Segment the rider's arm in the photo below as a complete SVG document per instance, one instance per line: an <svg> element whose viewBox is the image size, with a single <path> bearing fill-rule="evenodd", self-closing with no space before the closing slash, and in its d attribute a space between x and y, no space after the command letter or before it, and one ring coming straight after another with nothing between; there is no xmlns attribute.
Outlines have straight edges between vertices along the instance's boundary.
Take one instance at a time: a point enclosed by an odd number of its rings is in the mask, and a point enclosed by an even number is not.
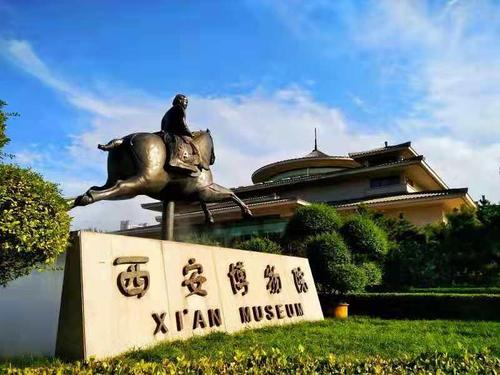
<svg viewBox="0 0 500 375"><path fill-rule="evenodd" d="M191 137L192 137L192 133L189 128L186 122L186 117L185 112L183 109L181 112L181 118L179 122L179 135L185 135Z"/></svg>

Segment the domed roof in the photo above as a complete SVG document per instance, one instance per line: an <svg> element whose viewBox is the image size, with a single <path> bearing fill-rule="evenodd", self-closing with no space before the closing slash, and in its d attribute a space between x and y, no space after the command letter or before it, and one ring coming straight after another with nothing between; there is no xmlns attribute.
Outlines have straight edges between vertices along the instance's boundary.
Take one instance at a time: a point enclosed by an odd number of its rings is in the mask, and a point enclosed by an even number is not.
<svg viewBox="0 0 500 375"><path fill-rule="evenodd" d="M349 156L331 156L319 150L316 143L315 148L308 154L302 157L298 158L289 159L272 163L264 166L256 170L252 175L252 179L253 183L258 183L273 180L278 180L286 178L333 172L337 170L359 167L361 165Z"/></svg>

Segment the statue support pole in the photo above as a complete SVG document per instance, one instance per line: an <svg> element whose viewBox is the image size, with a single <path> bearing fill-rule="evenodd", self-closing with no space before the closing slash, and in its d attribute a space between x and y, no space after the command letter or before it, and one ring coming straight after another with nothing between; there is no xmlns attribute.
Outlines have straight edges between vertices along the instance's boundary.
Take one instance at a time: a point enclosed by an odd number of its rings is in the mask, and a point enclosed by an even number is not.
<svg viewBox="0 0 500 375"><path fill-rule="evenodd" d="M174 240L174 221L175 201L163 201L162 211L161 232L161 240Z"/></svg>

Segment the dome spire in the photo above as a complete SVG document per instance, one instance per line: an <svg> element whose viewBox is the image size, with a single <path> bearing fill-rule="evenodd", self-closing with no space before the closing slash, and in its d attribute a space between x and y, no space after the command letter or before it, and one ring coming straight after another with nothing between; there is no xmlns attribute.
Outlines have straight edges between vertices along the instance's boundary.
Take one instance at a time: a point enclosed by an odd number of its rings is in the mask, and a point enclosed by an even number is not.
<svg viewBox="0 0 500 375"><path fill-rule="evenodd" d="M317 128L315 128L314 131L315 136L314 151L317 151L318 150L317 141Z"/></svg>

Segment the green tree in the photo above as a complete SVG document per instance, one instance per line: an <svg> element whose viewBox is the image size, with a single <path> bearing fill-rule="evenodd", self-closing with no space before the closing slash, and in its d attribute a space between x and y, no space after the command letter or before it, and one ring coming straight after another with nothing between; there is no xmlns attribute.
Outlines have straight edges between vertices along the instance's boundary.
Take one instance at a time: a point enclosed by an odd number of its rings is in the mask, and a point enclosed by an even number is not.
<svg viewBox="0 0 500 375"><path fill-rule="evenodd" d="M68 241L70 220L67 210L67 205L55 184L46 181L38 174L31 170L8 164L0 164L0 285L4 286L9 282L23 275L28 274L34 267L40 267L54 262L59 254L66 250ZM17 113L8 113L3 110L7 103L0 100L0 161L4 158L3 147L10 141L5 133L8 119L13 116L17 116Z"/></svg>
<svg viewBox="0 0 500 375"><path fill-rule="evenodd" d="M384 230L377 225L368 215L360 214L356 214L349 217L341 228L341 233L353 255L355 263L362 263L368 261L383 261L384 257L388 251L389 245L387 235Z"/></svg>
<svg viewBox="0 0 500 375"><path fill-rule="evenodd" d="M487 220L484 216L485 224L479 220L476 211L470 208L463 207L459 210L447 215L447 223L434 229L429 239L436 250L435 255L436 267L442 271L440 283L445 285L454 284L471 284L476 285L487 284L498 278L498 266L500 258L500 229L495 223L495 215L489 215Z"/></svg>
<svg viewBox="0 0 500 375"><path fill-rule="evenodd" d="M38 173L14 165L0 164L0 215L0 285L5 285L16 278L27 274L34 268L53 263L59 254L65 251L68 243L70 220L67 210L67 205L55 184L45 181Z"/></svg>
<svg viewBox="0 0 500 375"><path fill-rule="evenodd" d="M0 99L0 160L1 160L7 155L2 152L3 148L8 144L10 140L7 136L6 134L6 130L7 122L8 118L19 115L17 113L13 113L5 112L4 107L8 104Z"/></svg>
<svg viewBox="0 0 500 375"><path fill-rule="evenodd" d="M366 274L363 269L351 263L347 263L345 264L334 264L330 265L329 270L331 277L329 285L334 293L337 294L344 295L348 293L352 293L363 292L367 284L368 280Z"/></svg>
<svg viewBox="0 0 500 375"><path fill-rule="evenodd" d="M383 274L382 269L380 265L374 262L366 262L360 265L361 270L365 273L366 279L366 286L371 287L378 286L382 284L382 276Z"/></svg>
<svg viewBox="0 0 500 375"><path fill-rule="evenodd" d="M340 216L333 207L325 204L313 204L298 208L295 214L288 223L285 231L283 240L286 253L291 255L306 256L305 252L305 244L308 237L323 233L327 233L338 230L342 224L342 220Z"/></svg>
<svg viewBox="0 0 500 375"><path fill-rule="evenodd" d="M318 283L321 289L334 289L335 285L332 282L336 276L332 274L335 265L346 264L351 264L351 254L349 250L340 235L336 232L331 232L329 233L324 233L310 238L307 242L307 255L316 283Z"/></svg>
<svg viewBox="0 0 500 375"><path fill-rule="evenodd" d="M299 207L294 215L287 225L285 232L285 237L292 239L302 238L303 239L309 236L334 231L339 229L342 223L342 220L340 216L333 207L325 204L312 204L308 206Z"/></svg>
<svg viewBox="0 0 500 375"><path fill-rule="evenodd" d="M269 253L276 254L281 254L282 250L279 244L265 237L254 237L248 240L235 243L235 247L239 249L254 251Z"/></svg>

